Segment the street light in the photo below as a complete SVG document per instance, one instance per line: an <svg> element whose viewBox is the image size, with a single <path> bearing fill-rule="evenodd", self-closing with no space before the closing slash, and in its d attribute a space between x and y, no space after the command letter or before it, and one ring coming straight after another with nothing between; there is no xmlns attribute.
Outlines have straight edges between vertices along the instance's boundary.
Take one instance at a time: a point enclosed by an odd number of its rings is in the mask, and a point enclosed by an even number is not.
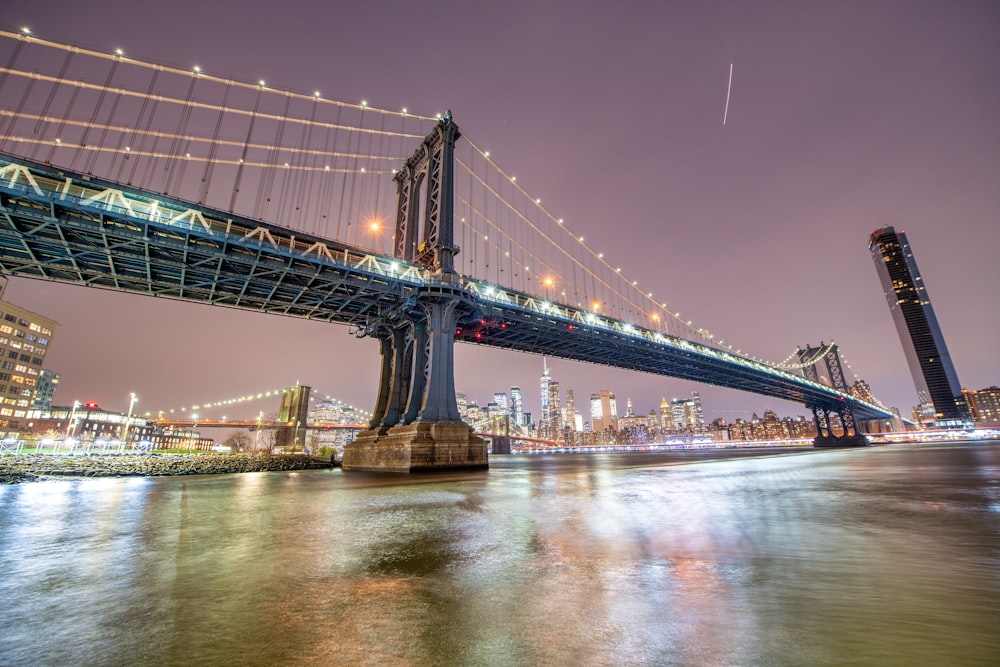
<svg viewBox="0 0 1000 667"><path fill-rule="evenodd" d="M254 452L258 452L262 417L263 419L263 411L260 411L257 420L257 428L255 433L255 437Z"/></svg>
<svg viewBox="0 0 1000 667"><path fill-rule="evenodd" d="M81 407L82 404L78 401L74 401L72 408L67 426L66 433L66 439L70 439L73 425L75 418L75 414L78 407Z"/></svg>
<svg viewBox="0 0 1000 667"><path fill-rule="evenodd" d="M130 402L129 409L124 428L122 438L122 448L127 447L128 439L128 433L130 426L132 416L133 408L138 399L136 395L133 391L130 395Z"/></svg>

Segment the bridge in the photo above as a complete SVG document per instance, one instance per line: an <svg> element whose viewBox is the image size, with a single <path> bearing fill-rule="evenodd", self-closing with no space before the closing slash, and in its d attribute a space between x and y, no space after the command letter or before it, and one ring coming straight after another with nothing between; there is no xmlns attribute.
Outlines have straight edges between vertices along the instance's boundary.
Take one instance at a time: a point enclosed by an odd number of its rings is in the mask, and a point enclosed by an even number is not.
<svg viewBox="0 0 1000 667"><path fill-rule="evenodd" d="M889 411L800 372L815 365L814 357L790 365L762 362L681 318L589 247L475 144L463 137L449 112L431 117L326 99L323 95L272 90L262 81L253 83L126 58L122 52L101 53L0 30L0 164L0 271L8 274L344 324L354 335L377 339L382 359L378 396L370 424L344 452L344 469L404 471L488 465L485 445L460 418L455 397L453 347L455 340L691 380L798 402L813 410L821 447L865 444L858 421L893 418ZM387 210L396 219L391 238L386 232Z"/></svg>

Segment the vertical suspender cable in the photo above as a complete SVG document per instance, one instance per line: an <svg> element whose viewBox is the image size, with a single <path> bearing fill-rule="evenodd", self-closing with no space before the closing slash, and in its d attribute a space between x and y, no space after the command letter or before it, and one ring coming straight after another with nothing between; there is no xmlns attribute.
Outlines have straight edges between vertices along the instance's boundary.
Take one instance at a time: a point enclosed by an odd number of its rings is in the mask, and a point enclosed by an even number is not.
<svg viewBox="0 0 1000 667"><path fill-rule="evenodd" d="M298 179L298 191L295 197L295 205L294 209L298 214L294 227L301 231L306 231L306 221L308 213L310 207L306 205L309 196L310 200L316 158L315 154L310 155L309 151L312 145L312 133L315 126L319 100L314 96L312 102L312 106L308 123L303 133L303 141L301 145L302 150L300 158L297 162L302 167ZM308 164L311 159L312 164Z"/></svg>
<svg viewBox="0 0 1000 667"><path fill-rule="evenodd" d="M22 35L12 53L6 65L6 70L0 76L0 97L6 99L7 96L4 89L8 76L8 72L12 70L21 51L28 38L28 35ZM22 98L17 111L12 117L1 135L3 142L0 146L3 150L7 150L6 143L20 114L26 99L30 90L30 82L28 88Z"/></svg>
<svg viewBox="0 0 1000 667"><path fill-rule="evenodd" d="M172 189L175 178L182 169L175 169L180 156L182 137L186 135L188 125L193 109L191 102L195 86L198 79L197 73L192 72L192 77L181 111L176 131L168 153L167 159L164 163L164 169L165 181L162 192L166 194L173 194ZM150 188L154 184L150 183Z"/></svg>
<svg viewBox="0 0 1000 667"><path fill-rule="evenodd" d="M262 89L258 87L256 96L248 127L246 138L244 142L238 162L236 174L228 211L231 213L235 212L236 202L239 192L246 159L248 155L248 149L252 139L252 135L258 111L262 93Z"/></svg>
<svg viewBox="0 0 1000 667"><path fill-rule="evenodd" d="M228 97L232 88L232 82L228 82L223 97L213 134L201 180L202 185L198 200L199 204L206 204L208 192L211 182L212 175L215 165L214 161L219 146L218 142L223 120L227 111L227 107Z"/></svg>
<svg viewBox="0 0 1000 667"><path fill-rule="evenodd" d="M271 192L275 175L275 161L282 134L283 124L283 119L279 118L276 122L275 131L275 137L267 153L262 173L254 214L257 219L265 219L271 198Z"/></svg>
<svg viewBox="0 0 1000 667"><path fill-rule="evenodd" d="M282 168L282 183L278 198L277 206L277 210L275 214L275 221L284 224L287 216L287 195L292 175L290 168L290 163L284 162L280 166L276 165L274 168ZM277 144L280 150L286 149L282 142L285 129L285 124L289 117L290 111L291 95L286 93L285 106L281 120L282 126L279 135L279 140Z"/></svg>
<svg viewBox="0 0 1000 667"><path fill-rule="evenodd" d="M121 61L121 56L116 56L113 60L106 80L101 90L94 108L89 122L85 128L80 140L79 146L74 155L71 162L71 169L76 170L77 160L90 148L87 144L89 137L90 130L96 121L118 66Z"/></svg>
<svg viewBox="0 0 1000 667"><path fill-rule="evenodd" d="M136 121L141 121L144 116L146 120L145 125L140 131L137 123L129 139L128 148L136 144L137 138L141 137L137 148L141 149L145 148L145 143L149 135L152 119L157 106L153 94L160 71L160 67L155 68ZM131 185L138 162L141 160L137 156L132 158L131 167L127 182ZM122 172L125 164L123 160L122 167L115 179L121 181ZM148 115L145 113L149 107Z"/></svg>
<svg viewBox="0 0 1000 667"><path fill-rule="evenodd" d="M65 75L74 53L73 51L68 51L59 72L56 82L53 82L51 89L33 130L33 138L40 139L43 135L43 125L50 121L47 120L51 105L61 86L65 79ZM43 145L40 143L34 146L30 155L31 159L35 159L37 151Z"/></svg>

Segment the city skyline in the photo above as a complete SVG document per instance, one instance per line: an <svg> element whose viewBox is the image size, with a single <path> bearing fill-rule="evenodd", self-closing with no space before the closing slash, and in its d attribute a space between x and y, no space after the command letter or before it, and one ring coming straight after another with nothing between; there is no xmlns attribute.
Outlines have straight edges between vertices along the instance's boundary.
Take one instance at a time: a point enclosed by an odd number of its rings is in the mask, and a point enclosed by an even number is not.
<svg viewBox="0 0 1000 667"><path fill-rule="evenodd" d="M992 296L1000 276L989 250L999 244L1000 137L991 116L999 93L983 83L997 79L998 55L990 30L1000 11L988 4L885 3L874 7L760 5L773 10L635 5L628 13L586 3L549 7L512 3L500 9L436 2L415 12L402 2L388 10L355 5L315 5L313 21L290 23L281 8L251 4L237 36L218 39L225 13L201 5L142 8L111 2L83 17L58 1L44 10L16 1L6 12L9 30L28 24L41 37L124 51L143 59L188 65L197 61L216 72L297 90L319 88L334 97L431 114L452 107L460 126L583 235L686 317L761 358L780 361L798 347L836 339L853 374L868 381L875 396L906 415L918 400L864 243L871 230L893 223L916 243L958 374L972 391L998 383L1000 361L990 345L1000 324ZM117 409L136 391L142 409L162 409L303 382L367 410L373 406L378 369L377 345L340 327L14 278L7 299L62 323L46 367L62 375L57 404L89 399ZM748 415L769 406L782 414L803 414L802 406L682 381L559 361L561 386L576 389L581 405L592 387L608 388L642 406L700 391L708 417ZM539 357L458 345L456 386L470 395L487 396L498 387L534 387ZM363 49L368 29L389 45L403 43L422 26L440 31L454 21L453 41L406 78L397 74L396 49ZM730 62L734 72L726 126L721 124ZM540 414L538 395L525 391L525 411Z"/></svg>

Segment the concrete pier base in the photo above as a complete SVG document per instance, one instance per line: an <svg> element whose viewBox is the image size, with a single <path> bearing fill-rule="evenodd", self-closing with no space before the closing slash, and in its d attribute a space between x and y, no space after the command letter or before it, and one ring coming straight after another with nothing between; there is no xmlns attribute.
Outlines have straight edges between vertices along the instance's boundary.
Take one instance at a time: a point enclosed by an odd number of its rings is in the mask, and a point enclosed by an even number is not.
<svg viewBox="0 0 1000 667"><path fill-rule="evenodd" d="M355 441L345 447L342 464L343 470L394 472L407 473L421 471L452 469L488 469L487 447L483 439L473 435L471 427L462 422L418 423L392 427L383 433L373 429L360 433Z"/></svg>
<svg viewBox="0 0 1000 667"><path fill-rule="evenodd" d="M813 443L815 448L833 448L862 447L869 446L870 443L866 436L859 434L855 434L851 436L820 436L814 439Z"/></svg>

